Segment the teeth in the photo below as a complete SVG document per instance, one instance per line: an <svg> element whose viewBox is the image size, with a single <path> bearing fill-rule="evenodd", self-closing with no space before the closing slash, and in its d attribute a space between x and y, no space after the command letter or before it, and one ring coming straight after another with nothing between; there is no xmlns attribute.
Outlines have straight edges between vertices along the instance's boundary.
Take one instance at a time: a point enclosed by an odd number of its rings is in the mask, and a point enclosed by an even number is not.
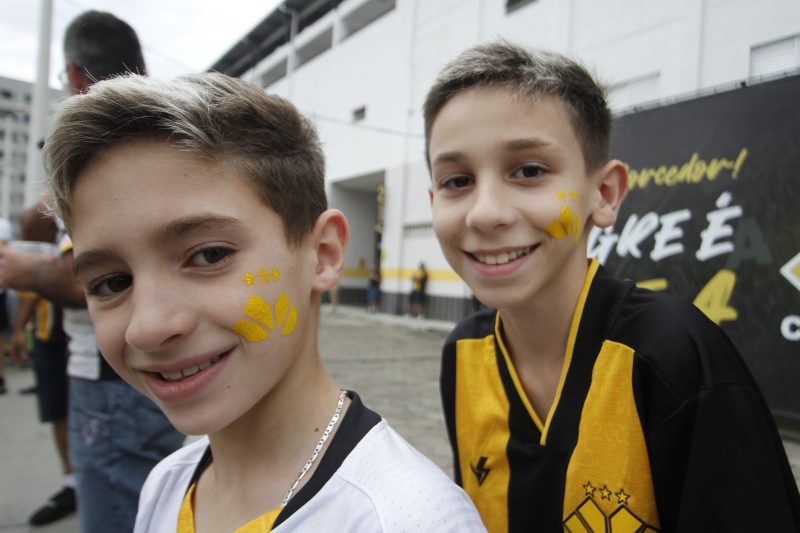
<svg viewBox="0 0 800 533"><path fill-rule="evenodd" d="M222 355L217 355L208 360L202 362L196 365L193 365L180 371L169 373L160 372L160 376L167 381L178 381L186 377L188 377L208 368L221 359L222 359Z"/></svg>
<svg viewBox="0 0 800 533"><path fill-rule="evenodd" d="M489 265L500 265L505 264L511 261L528 254L532 249L532 247L528 247L493 255L484 254L472 255L480 262Z"/></svg>
<svg viewBox="0 0 800 533"><path fill-rule="evenodd" d="M201 370L199 368L196 364L182 371L183 376L190 376L195 374Z"/></svg>

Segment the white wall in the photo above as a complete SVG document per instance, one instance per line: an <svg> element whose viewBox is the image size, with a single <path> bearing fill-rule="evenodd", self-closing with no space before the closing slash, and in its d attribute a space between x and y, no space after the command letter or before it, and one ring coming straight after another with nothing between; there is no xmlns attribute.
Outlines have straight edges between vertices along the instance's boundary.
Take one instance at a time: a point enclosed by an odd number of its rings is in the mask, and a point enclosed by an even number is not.
<svg viewBox="0 0 800 533"><path fill-rule="evenodd" d="M433 274L429 292L436 295L467 296L469 292L460 281L448 276L449 269L433 236L405 236L406 227L431 222L427 196L428 176L424 162L423 125L420 109L428 88L442 66L469 45L497 37L567 53L578 58L594 70L603 82L617 88L611 95L611 104L620 107L690 95L698 91L748 78L751 47L800 33L800 1L790 0L537 0L507 15L504 2L497 0L397 0L396 8L301 67L289 79L284 78L267 89L289 97L318 124L328 160L328 179L330 183L373 172L385 171L386 197L382 268L401 272L424 260ZM365 0L348 0L298 35L298 47L331 26ZM248 77L252 79L287 56L288 44L263 61ZM384 276L383 291L408 292L408 281ZM365 105L366 119L353 125L351 111Z"/></svg>

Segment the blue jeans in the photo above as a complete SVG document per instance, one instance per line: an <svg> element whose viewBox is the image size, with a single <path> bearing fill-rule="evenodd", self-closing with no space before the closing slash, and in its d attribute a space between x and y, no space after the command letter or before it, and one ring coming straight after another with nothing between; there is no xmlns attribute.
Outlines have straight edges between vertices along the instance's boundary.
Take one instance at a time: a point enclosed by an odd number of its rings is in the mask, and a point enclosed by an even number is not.
<svg viewBox="0 0 800 533"><path fill-rule="evenodd" d="M94 381L71 377L69 387L68 427L70 456L76 477L80 530L85 533L95 533L104 531L125 533L133 530L138 503L139 492L149 472L159 461L182 445L185 436L175 430L155 404L120 379Z"/></svg>

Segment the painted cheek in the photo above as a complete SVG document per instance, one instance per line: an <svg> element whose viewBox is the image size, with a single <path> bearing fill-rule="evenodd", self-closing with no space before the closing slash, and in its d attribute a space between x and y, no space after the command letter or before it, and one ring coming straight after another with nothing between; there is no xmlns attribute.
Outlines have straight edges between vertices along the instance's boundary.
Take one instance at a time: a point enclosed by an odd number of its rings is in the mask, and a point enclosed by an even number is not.
<svg viewBox="0 0 800 533"><path fill-rule="evenodd" d="M578 242L581 234L581 216L576 204L574 211L569 203L577 204L577 202L580 198L580 193L575 191L567 191L569 192L558 191L557 194L564 204L558 217L553 219L545 228L545 231L554 238L559 239L563 239L569 236L573 236L573 242Z"/></svg>
<svg viewBox="0 0 800 533"><path fill-rule="evenodd" d="M237 318L231 329L246 340L252 342L260 342L270 338L270 333L277 331L282 336L287 336L294 331L297 321L297 309L285 292L281 291L273 306L258 295L251 295L246 302L242 311L246 318ZM241 279L247 287L257 284L268 284L280 280L281 274L278 268L274 267L271 271L264 268L259 269L257 276L247 271Z"/></svg>

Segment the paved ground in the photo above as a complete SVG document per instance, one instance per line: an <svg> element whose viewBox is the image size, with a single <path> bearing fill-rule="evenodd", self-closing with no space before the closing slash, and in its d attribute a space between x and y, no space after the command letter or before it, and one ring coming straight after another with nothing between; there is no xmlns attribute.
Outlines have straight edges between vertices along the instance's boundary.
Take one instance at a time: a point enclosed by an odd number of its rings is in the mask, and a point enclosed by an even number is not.
<svg viewBox="0 0 800 533"><path fill-rule="evenodd" d="M438 393L439 349L452 324L435 321L421 321L382 314L368 315L359 309L340 307L334 315L327 306L323 311L323 320L320 338L321 352L330 370L341 386L358 391L366 405L379 412L414 445L447 472L451 471L448 445L442 419ZM58 466L48 427L37 423L35 397L28 395L19 395L16 391L32 384L31 370L8 367L6 372L10 392L0 399L0 533L18 533L34 531L45 533L74 533L78 531L76 518L72 517L46 527L30 528L26 522L30 512L59 486ZM800 477L800 444L787 440L785 444L797 478Z"/></svg>

